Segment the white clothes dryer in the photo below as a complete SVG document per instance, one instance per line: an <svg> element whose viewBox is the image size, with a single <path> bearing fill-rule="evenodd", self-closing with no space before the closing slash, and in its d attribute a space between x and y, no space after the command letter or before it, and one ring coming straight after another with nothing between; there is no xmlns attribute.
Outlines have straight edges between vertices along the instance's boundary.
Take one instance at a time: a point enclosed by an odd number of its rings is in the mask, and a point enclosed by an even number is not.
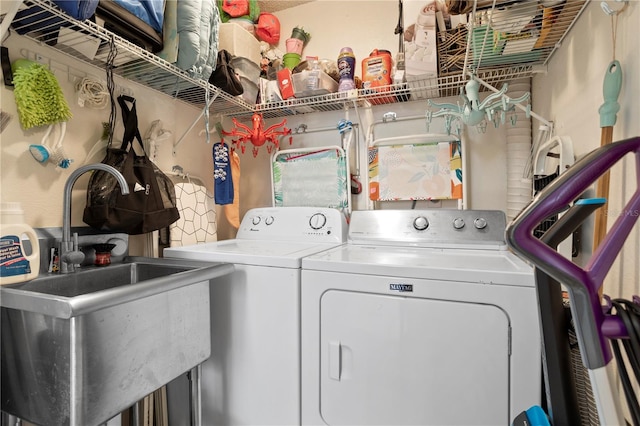
<svg viewBox="0 0 640 426"><path fill-rule="evenodd" d="M504 213L496 211L434 210L354 211L350 220L348 244L302 259L302 423L311 425L509 425L517 414L541 401L541 354L539 321L533 268L508 251L504 238L506 222Z"/></svg>
<svg viewBox="0 0 640 426"><path fill-rule="evenodd" d="M300 296L301 258L346 243L347 227L344 215L336 209L308 207L271 207L250 210L244 216L235 239L195 245L165 249L163 256L217 262L223 261L235 264L235 272L215 281L211 288L211 357L203 363L201 373L202 405L202 424L209 426L218 425L295 425L301 422L300 369Z"/></svg>

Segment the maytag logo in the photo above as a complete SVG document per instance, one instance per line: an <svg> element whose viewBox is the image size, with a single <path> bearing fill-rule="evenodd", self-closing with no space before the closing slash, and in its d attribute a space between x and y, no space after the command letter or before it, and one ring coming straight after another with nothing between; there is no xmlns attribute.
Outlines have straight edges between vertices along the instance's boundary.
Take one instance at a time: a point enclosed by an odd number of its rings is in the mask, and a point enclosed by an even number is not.
<svg viewBox="0 0 640 426"><path fill-rule="evenodd" d="M390 283L388 288L392 291L405 292L413 292L413 285L407 284L400 284Z"/></svg>

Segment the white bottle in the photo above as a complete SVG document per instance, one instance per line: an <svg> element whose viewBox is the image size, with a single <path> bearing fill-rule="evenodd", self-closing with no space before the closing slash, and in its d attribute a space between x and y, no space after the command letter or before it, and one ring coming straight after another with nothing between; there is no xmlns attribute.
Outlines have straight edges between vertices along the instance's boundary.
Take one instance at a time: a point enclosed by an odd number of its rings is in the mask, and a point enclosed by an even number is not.
<svg viewBox="0 0 640 426"><path fill-rule="evenodd" d="M432 1L425 5L421 10L416 22L413 40L416 46L426 48L430 50L435 50L436 15L436 1Z"/></svg>
<svg viewBox="0 0 640 426"><path fill-rule="evenodd" d="M39 273L40 266L38 237L33 228L23 223L24 219L23 211L19 203L13 202L4 202L0 204L0 285L18 283L28 281L37 277ZM24 243L28 239L31 245L31 254L26 254Z"/></svg>
<svg viewBox="0 0 640 426"><path fill-rule="evenodd" d="M427 76L437 76L438 63L437 58L436 31L436 1L431 1L422 8L416 21L413 42L413 48L407 52L413 63L413 66L419 69L421 74Z"/></svg>
<svg viewBox="0 0 640 426"><path fill-rule="evenodd" d="M319 65L318 60L314 60L312 69L308 72L307 81L307 90L312 92L319 89L320 71L321 71Z"/></svg>

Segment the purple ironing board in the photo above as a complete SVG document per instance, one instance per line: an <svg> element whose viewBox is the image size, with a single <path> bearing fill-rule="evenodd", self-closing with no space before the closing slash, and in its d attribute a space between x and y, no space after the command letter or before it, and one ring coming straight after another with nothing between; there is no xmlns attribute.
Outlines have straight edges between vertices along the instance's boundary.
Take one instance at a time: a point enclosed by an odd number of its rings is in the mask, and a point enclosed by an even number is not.
<svg viewBox="0 0 640 426"><path fill-rule="evenodd" d="M612 355L608 338L628 337L627 329L619 318L605 314L598 291L617 256L640 215L640 136L606 145L593 151L577 162L536 196L532 202L507 226L507 242L515 253L531 262L537 267L567 287L571 300L571 308L584 364L589 369L595 369L606 365L612 359ZM636 189L608 232L583 269L566 258L537 238L532 234L535 227L548 217L561 212L574 202L578 197L602 175L626 155L631 153L635 154L636 178Z"/></svg>

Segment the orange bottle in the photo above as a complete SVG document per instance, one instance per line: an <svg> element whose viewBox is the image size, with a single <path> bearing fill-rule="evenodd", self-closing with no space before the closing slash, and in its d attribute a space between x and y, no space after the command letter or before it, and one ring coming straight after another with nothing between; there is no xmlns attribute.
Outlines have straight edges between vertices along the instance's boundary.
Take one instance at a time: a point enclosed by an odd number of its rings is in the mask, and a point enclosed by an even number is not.
<svg viewBox="0 0 640 426"><path fill-rule="evenodd" d="M376 92L385 92L390 91L392 82L392 60L391 53L386 50L382 50L374 49L369 56L362 61L362 73L363 89L370 89ZM385 96L375 99L382 103L393 102L393 97L389 96Z"/></svg>

